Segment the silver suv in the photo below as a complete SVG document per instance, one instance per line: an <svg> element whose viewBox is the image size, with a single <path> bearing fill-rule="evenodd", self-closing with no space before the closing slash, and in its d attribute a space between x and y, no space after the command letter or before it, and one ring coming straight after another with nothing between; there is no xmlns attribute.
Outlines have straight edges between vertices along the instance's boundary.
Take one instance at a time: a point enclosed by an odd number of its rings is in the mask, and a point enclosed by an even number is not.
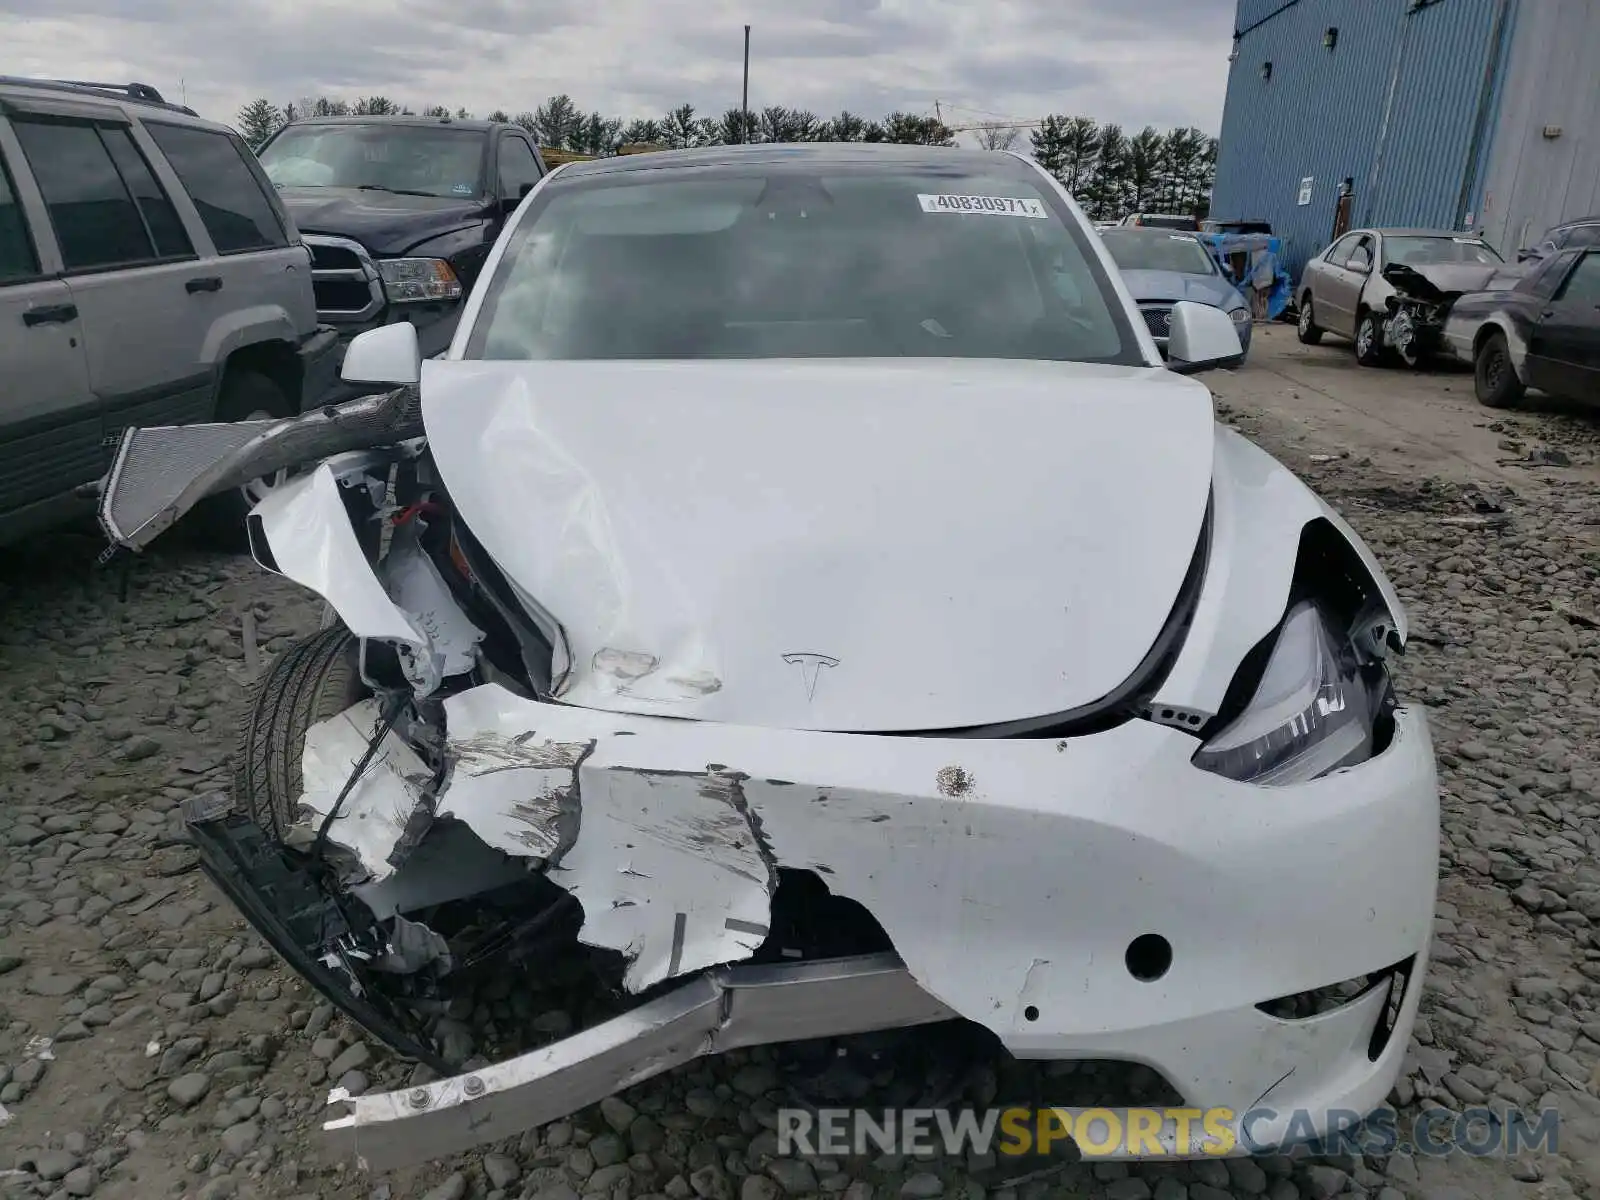
<svg viewBox="0 0 1600 1200"><path fill-rule="evenodd" d="M291 415L316 402L334 379L337 335L317 321L308 250L252 154L231 130L164 101L150 86L60 83L0 77L0 544L71 514L106 468L123 428ZM239 507L245 498L232 496L222 507Z"/></svg>

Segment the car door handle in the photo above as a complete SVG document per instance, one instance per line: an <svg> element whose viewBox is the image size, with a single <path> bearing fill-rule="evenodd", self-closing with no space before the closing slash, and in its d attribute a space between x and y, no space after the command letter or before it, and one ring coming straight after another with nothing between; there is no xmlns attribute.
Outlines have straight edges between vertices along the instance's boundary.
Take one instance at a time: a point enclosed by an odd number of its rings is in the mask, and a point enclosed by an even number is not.
<svg viewBox="0 0 1600 1200"><path fill-rule="evenodd" d="M1551 309L1548 309L1541 312L1541 318L1549 318L1555 315L1555 310Z"/></svg>
<svg viewBox="0 0 1600 1200"><path fill-rule="evenodd" d="M41 306L25 310L23 317L24 323L29 326L35 326L53 323L65 323L77 320L78 310L74 303L48 306Z"/></svg>
<svg viewBox="0 0 1600 1200"><path fill-rule="evenodd" d="M223 285L223 280L219 277L199 277L188 280L185 285L188 292L192 294L203 292L215 292L220 291Z"/></svg>

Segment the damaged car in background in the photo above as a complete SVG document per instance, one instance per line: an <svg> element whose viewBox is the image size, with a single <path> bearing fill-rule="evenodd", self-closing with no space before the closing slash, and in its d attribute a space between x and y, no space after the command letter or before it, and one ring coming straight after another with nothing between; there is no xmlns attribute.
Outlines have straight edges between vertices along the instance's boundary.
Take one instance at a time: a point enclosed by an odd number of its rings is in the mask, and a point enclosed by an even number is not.
<svg viewBox="0 0 1600 1200"><path fill-rule="evenodd" d="M1411 368L1421 367L1443 349L1444 328L1453 304L1463 294L1511 284L1526 268L1506 264L1497 252L1478 236L1423 229L1360 229L1347 234L1307 264L1297 291L1299 341L1316 346L1329 331L1353 340L1358 363L1377 367L1394 358Z"/></svg>
<svg viewBox="0 0 1600 1200"><path fill-rule="evenodd" d="M1190 374L1239 361L1239 334L1221 309L1176 303L1164 363L1113 261L1068 193L1027 158L995 152L817 145L718 148L569 164L539 183L496 244L445 358L423 361L409 323L372 330L350 343L345 379L385 390L288 421L129 431L104 486L100 516L114 544L140 550L202 496L279 468L293 472L247 519L258 563L322 595L338 620L270 662L243 730L232 794L195 798L185 812L205 870L298 973L390 1046L444 1076L394 1093L330 1096L329 1133L375 1170L428 1159L544 1124L698 1056L786 1042L818 1096L837 1053L865 1034L911 1045L957 1033L999 1060L1133 1063L1168 1102L1282 1113L1238 1133L1240 1149L1284 1139L1292 1111L1373 1110L1397 1079L1422 986L1434 914L1440 813L1426 715L1396 701L1389 664L1407 645L1406 613L1371 551L1339 516L1262 450L1216 422L1210 392ZM1172 1121L1159 1134L1166 1153L1184 1148Z"/></svg>

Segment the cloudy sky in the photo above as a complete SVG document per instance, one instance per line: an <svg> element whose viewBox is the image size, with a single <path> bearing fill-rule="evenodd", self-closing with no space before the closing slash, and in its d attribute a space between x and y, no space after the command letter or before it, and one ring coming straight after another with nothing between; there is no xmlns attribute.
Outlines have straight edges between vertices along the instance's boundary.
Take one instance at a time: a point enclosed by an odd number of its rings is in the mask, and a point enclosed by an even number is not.
<svg viewBox="0 0 1600 1200"><path fill-rule="evenodd" d="M739 102L743 24L752 24L751 107L782 104L828 115L845 108L873 117L895 109L932 113L938 100L949 124L1065 112L1136 127L1192 124L1215 134L1219 123L1235 0L463 0L0 0L0 38L6 74L148 82L211 117L228 120L251 98L265 95L280 104L306 96L385 95L417 108L440 103L476 112L529 110L553 93L568 92L582 108L626 116L654 116L687 100L708 116Z"/></svg>

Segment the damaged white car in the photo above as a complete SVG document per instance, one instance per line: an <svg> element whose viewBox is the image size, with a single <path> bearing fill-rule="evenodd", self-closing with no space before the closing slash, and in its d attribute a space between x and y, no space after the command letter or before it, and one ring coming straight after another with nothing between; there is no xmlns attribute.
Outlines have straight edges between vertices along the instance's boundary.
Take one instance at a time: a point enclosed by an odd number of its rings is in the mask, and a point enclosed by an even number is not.
<svg viewBox="0 0 1600 1200"><path fill-rule="evenodd" d="M1397 704L1386 661L1406 646L1406 614L1372 554L1341 518L1263 451L1215 422L1209 390L1186 374L1239 360L1238 334L1220 310L1179 303L1165 364L1090 224L1057 182L1020 156L944 149L813 145L722 148L569 164L531 191L490 256L446 356L421 362L410 324L369 331L350 345L343 373L383 392L285 421L129 431L103 488L101 521L120 547L144 547L202 496L287 470L248 518L258 562L322 595L338 620L269 664L242 737L234 794L192 801L185 812L207 872L299 972L369 1031L446 1076L400 1093L340 1096L328 1127L374 1169L432 1158L552 1120L680 1063L731 1048L893 1030L963 1029L1014 1059L1141 1063L1174 1103L1283 1114L1253 1124L1249 1144L1271 1144L1294 1111L1372 1110L1400 1071L1430 946L1438 851L1438 793L1424 712ZM576 1029L517 1020L581 992ZM497 1032L469 1058L459 1019L472 1012Z"/></svg>

